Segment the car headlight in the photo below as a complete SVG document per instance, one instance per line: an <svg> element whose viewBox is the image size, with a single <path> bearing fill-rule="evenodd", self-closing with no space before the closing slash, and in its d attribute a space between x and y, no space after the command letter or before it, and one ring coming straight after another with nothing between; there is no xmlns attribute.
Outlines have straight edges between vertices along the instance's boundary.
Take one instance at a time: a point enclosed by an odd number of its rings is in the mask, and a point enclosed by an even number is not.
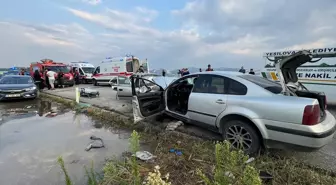
<svg viewBox="0 0 336 185"><path fill-rule="evenodd" d="M31 88L26 88L25 91L31 91L36 90L36 87L29 87Z"/></svg>

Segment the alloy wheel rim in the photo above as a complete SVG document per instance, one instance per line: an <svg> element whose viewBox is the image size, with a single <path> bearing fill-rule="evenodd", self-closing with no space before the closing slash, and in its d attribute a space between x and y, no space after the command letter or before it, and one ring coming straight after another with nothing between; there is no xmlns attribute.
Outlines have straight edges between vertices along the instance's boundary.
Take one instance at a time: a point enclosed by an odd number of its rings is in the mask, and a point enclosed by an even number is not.
<svg viewBox="0 0 336 185"><path fill-rule="evenodd" d="M245 151L250 149L252 145L253 140L250 134L244 127L236 125L232 125L234 126L229 127L226 132L226 138L231 144L234 148L243 150Z"/></svg>

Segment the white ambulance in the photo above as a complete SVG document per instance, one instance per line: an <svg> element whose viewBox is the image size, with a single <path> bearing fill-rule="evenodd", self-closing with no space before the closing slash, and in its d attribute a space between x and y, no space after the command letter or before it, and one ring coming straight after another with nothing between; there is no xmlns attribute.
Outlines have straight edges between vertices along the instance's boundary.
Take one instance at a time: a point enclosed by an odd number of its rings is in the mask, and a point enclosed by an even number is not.
<svg viewBox="0 0 336 185"><path fill-rule="evenodd" d="M87 83L92 82L92 79L93 73L95 69L94 65L87 62L81 62L83 61L78 62L72 62L68 65L71 67L71 72L74 73L77 69L79 73L82 81L83 83Z"/></svg>
<svg viewBox="0 0 336 185"><path fill-rule="evenodd" d="M100 63L96 68L93 74L93 83L95 86L100 85L110 85L111 80L112 80L119 76L130 76L138 70L141 65L143 66L145 73L149 72L147 59L146 61L141 61L137 58L133 56L128 56L124 57L111 57L107 58Z"/></svg>

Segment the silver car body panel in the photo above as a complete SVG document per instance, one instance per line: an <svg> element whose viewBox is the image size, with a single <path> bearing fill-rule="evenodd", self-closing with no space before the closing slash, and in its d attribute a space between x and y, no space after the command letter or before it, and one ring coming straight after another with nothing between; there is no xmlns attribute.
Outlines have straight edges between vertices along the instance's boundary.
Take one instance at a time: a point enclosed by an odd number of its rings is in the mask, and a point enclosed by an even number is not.
<svg viewBox="0 0 336 185"><path fill-rule="evenodd" d="M208 127L215 127L220 133L222 121L226 116L236 115L244 117L250 120L258 129L264 140L288 143L310 148L318 148L323 146L328 143L333 136L336 128L336 122L334 117L326 110L326 118L319 124L312 126L302 125L303 112L306 105L313 105L318 104L318 100L314 99L292 96L286 96L282 94L275 94L250 81L244 79L238 76L245 75L249 75L236 72L222 72L214 71L212 72L203 72L192 74L181 78L187 78L194 75L216 75L235 80L245 85L248 89L246 95L214 94L190 92L188 106L188 112L184 115L172 111L167 107L162 111L180 120L192 123L198 122ZM137 96L133 96L134 118L134 122L138 122L146 118L140 112ZM167 106L167 91L172 83L164 91L164 102ZM266 147L276 147L265 142Z"/></svg>
<svg viewBox="0 0 336 185"><path fill-rule="evenodd" d="M127 100L131 100L132 98L132 90L131 83L128 77L127 77L122 76L118 77L118 83L111 87L114 88L116 87L117 94L117 98L120 99ZM163 88L165 88L171 83L177 79L179 78L175 77L169 77L154 75L155 76L148 74L141 76L143 78L153 82ZM120 83L121 81L126 82L124 83ZM121 78L125 80L120 80Z"/></svg>

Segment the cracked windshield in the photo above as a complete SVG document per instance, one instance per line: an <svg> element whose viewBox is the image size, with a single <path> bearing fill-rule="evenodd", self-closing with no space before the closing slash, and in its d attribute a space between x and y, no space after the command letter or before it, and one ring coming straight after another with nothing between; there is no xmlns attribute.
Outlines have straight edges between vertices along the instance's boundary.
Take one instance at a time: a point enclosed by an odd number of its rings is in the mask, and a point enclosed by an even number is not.
<svg viewBox="0 0 336 185"><path fill-rule="evenodd" d="M3 2L0 7L0 113L0 185L264 185L336 185L336 91L336 42L335 37L336 1L290 0L267 0L181 0L177 1L93 0L37 0L33 2L12 0Z"/></svg>

